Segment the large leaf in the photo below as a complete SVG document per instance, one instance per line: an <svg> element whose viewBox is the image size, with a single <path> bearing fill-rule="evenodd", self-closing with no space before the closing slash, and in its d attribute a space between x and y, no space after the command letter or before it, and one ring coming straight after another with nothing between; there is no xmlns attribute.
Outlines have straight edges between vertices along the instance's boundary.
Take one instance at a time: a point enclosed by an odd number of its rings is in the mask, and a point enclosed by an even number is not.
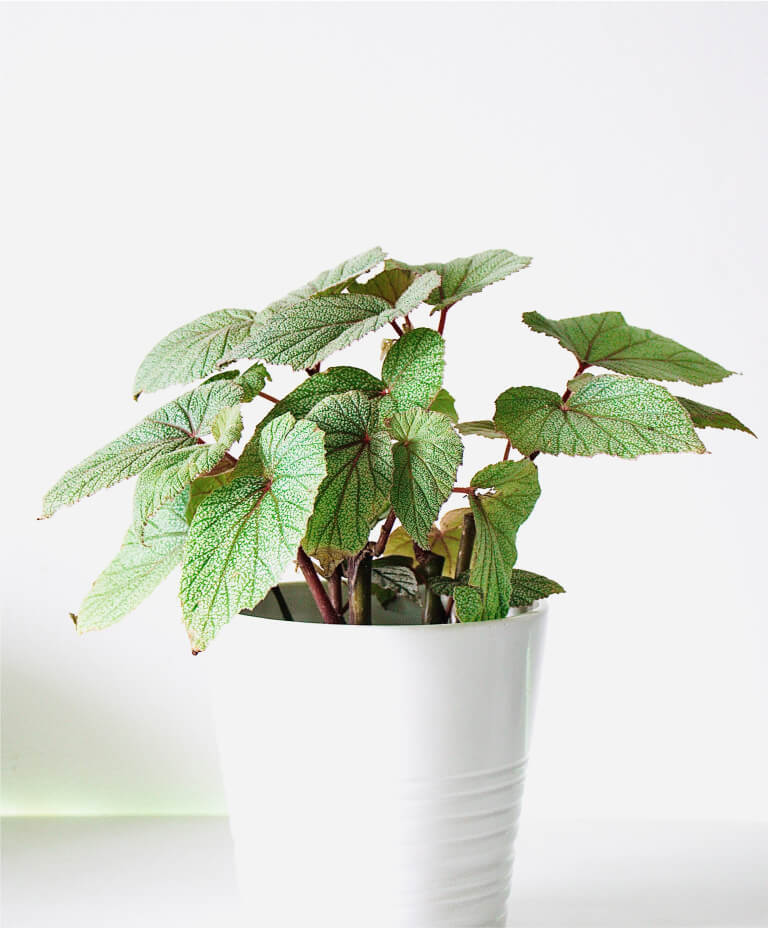
<svg viewBox="0 0 769 928"><path fill-rule="evenodd" d="M389 505L389 496L392 483L393 463L390 437L381 422L378 404L359 392L350 392L325 398L308 414L308 420L317 424L324 433L327 459L327 476L320 488L303 544L308 554L316 556L327 570L332 569L345 557L358 552L367 542L371 528Z"/></svg>
<svg viewBox="0 0 769 928"><path fill-rule="evenodd" d="M189 493L184 493L172 503L160 509L152 518L146 528L142 544L132 527L127 533L118 554L96 580L82 605L78 616L72 616L80 633L107 627L122 619L140 604L166 577L177 564L181 562L187 530L185 512Z"/></svg>
<svg viewBox="0 0 769 928"><path fill-rule="evenodd" d="M695 427L738 430L746 432L756 437L753 431L728 412L702 404L684 397L675 397L689 414Z"/></svg>
<svg viewBox="0 0 769 928"><path fill-rule="evenodd" d="M390 435L397 441L393 450L394 468L391 501L396 515L411 537L425 550L430 546L429 532L440 509L450 495L463 454L463 446L449 419L441 414L415 408L396 414L389 422Z"/></svg>
<svg viewBox="0 0 769 928"><path fill-rule="evenodd" d="M442 382L444 366L444 339L432 328L416 328L406 333L394 343L386 355L382 368L382 379L386 385L387 393L394 412L417 407L428 407L437 394Z"/></svg>
<svg viewBox="0 0 769 928"><path fill-rule="evenodd" d="M243 309L222 309L203 316L176 329L159 342L150 352L141 364L135 379L134 394L136 399L142 392L151 392L174 384L187 383L206 376L215 370L219 362L228 357L234 348L248 336L258 319L258 313Z"/></svg>
<svg viewBox="0 0 769 928"><path fill-rule="evenodd" d="M330 270L323 271L305 285L291 292L285 297L270 304L267 308L269 312L282 310L310 297L314 296L338 293L358 277L370 270L385 259L385 254L379 246L344 261Z"/></svg>
<svg viewBox="0 0 769 928"><path fill-rule="evenodd" d="M185 511L186 522L190 525L201 502L213 492L231 481L234 472L234 468L209 475L200 476L192 482L185 497L188 500Z"/></svg>
<svg viewBox="0 0 769 928"><path fill-rule="evenodd" d="M480 292L483 288L527 267L531 262L531 257L523 257L506 250L497 249L476 254L466 258L458 258L444 264L432 263L416 266L407 265L400 262L387 262L389 266L420 272L432 270L438 273L441 279L440 286L434 290L426 301L434 306L436 310L453 304L467 296Z"/></svg>
<svg viewBox="0 0 769 928"><path fill-rule="evenodd" d="M470 495L470 506L475 519L476 535L471 561L469 583L482 591L484 599L484 614L486 619L495 619L507 615L511 593L511 575L517 557L516 536L518 529L531 513L540 493L537 470L531 461L523 460L514 462L508 461L491 465L481 470L472 478L471 486L476 489L491 489L486 493L474 493Z"/></svg>
<svg viewBox="0 0 769 928"><path fill-rule="evenodd" d="M202 386L165 405L149 415L131 429L67 472L45 496L43 504L43 517L49 517L61 507L72 504L100 490L139 473L145 468L179 449L190 448L200 443L201 437L210 432L214 421L222 409L238 404L243 397L242 389L231 381L217 381Z"/></svg>
<svg viewBox="0 0 769 928"><path fill-rule="evenodd" d="M325 474L323 436L316 426L307 420L296 421L287 413L260 431L246 447L230 482L203 499L196 511L190 527L181 579L180 595L189 636L194 650L204 649L222 625L243 608L254 606L265 596L297 553L318 488Z"/></svg>
<svg viewBox="0 0 769 928"><path fill-rule="evenodd" d="M677 400L663 387L638 378L602 375L575 385L578 389L564 402L555 392L533 387L510 388L497 398L495 424L523 455L535 452L588 456L603 453L631 459L641 454L691 451L700 453L705 450L692 425L690 417Z"/></svg>
<svg viewBox="0 0 769 928"><path fill-rule="evenodd" d="M446 390L442 388L438 392L428 408L433 411L446 415L454 423L458 423L458 415L456 409L454 397Z"/></svg>
<svg viewBox="0 0 769 928"><path fill-rule="evenodd" d="M565 592L562 586L549 578L527 571L515 568L512 572L511 579L511 589L510 606L521 608L529 606L536 601L547 598L552 595Z"/></svg>
<svg viewBox="0 0 769 928"><path fill-rule="evenodd" d="M305 380L273 407L261 423L260 427L286 412L291 412L296 419L303 418L322 400L333 395L357 390L370 398L382 395L386 388L383 382L363 369L352 367L332 367Z"/></svg>
<svg viewBox="0 0 769 928"><path fill-rule="evenodd" d="M464 515L470 511L467 507L462 509L450 510L443 514L438 524L431 528L428 538L430 551L444 558L442 577L453 577L455 573L457 556L462 532ZM413 540L403 526L398 526L389 537L385 551L385 555L399 555L411 558L412 566L416 567L418 562L414 556Z"/></svg>
<svg viewBox="0 0 769 928"><path fill-rule="evenodd" d="M173 499L186 488L198 477L213 469L223 458L228 449L239 439L242 429L242 418L238 407L227 407L219 413L212 426L215 442L207 444L196 444L190 447L184 447L163 455L156 461L143 470L139 476L134 497L134 528L140 540L144 539L145 528L151 516L163 505Z"/></svg>
<svg viewBox="0 0 769 928"><path fill-rule="evenodd" d="M436 284L438 279L433 273L416 277L409 288L394 305L379 297L363 293L338 293L313 296L269 313L265 321L256 328L252 337L239 348L241 356L259 358L268 362L291 365L295 370L305 369L322 361L336 351L349 345L416 307Z"/></svg>
<svg viewBox="0 0 769 928"><path fill-rule="evenodd" d="M523 313L524 322L535 331L556 338L562 346L573 353L580 362L647 379L667 381L683 381L696 385L702 385L723 380L732 373L704 356L654 332L629 325L620 312L607 312L551 321L536 312Z"/></svg>

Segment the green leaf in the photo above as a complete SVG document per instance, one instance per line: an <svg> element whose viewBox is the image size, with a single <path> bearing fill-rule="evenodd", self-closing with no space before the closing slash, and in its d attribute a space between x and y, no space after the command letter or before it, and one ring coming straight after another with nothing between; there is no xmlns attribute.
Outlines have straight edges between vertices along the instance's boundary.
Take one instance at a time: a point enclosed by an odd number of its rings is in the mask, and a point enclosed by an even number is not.
<svg viewBox="0 0 769 928"><path fill-rule="evenodd" d="M214 491L228 484L232 479L234 472L234 468L218 473L199 477L192 482L189 488L189 493L186 497L188 500L185 511L185 519L190 525L201 502Z"/></svg>
<svg viewBox="0 0 769 928"><path fill-rule="evenodd" d="M210 432L214 421L222 409L235 405L242 400L242 389L231 382L219 381L198 388L172 401L149 415L128 431L67 472L45 496L43 504L43 518L47 518L64 506L72 504L96 492L137 474L163 457L181 449L190 448L198 444L198 439Z"/></svg>
<svg viewBox="0 0 769 928"><path fill-rule="evenodd" d="M390 437L382 425L377 404L358 391L328 397L317 404L308 416L308 420L316 423L324 433L328 473L319 491L303 544L308 554L318 557L326 570L332 569L345 557L361 550L368 540L370 530L388 506L393 472L393 463Z"/></svg>
<svg viewBox="0 0 769 928"><path fill-rule="evenodd" d="M689 451L702 453L705 449L696 434L689 416L677 400L663 387L638 378L602 375L586 382L564 402L555 392L533 387L512 388L497 397L495 425L507 435L512 445L526 456L538 450L545 453L590 456L603 453L631 459L642 454Z"/></svg>
<svg viewBox="0 0 769 928"><path fill-rule="evenodd" d="M427 407L436 396L442 382L444 366L444 340L435 330L427 328L416 328L406 333L395 342L386 355L382 368L382 379L385 383L395 412L417 407Z"/></svg>
<svg viewBox="0 0 769 928"><path fill-rule="evenodd" d="M349 286L350 293L364 293L380 297L394 306L412 284L417 275L415 271L399 267L386 265L385 270L369 280L364 282L352 282Z"/></svg>
<svg viewBox="0 0 769 928"><path fill-rule="evenodd" d="M506 435L495 427L494 421L486 420L475 420L466 422L458 423L456 428L459 433L465 435L473 435L493 439L505 439Z"/></svg>
<svg viewBox="0 0 769 928"><path fill-rule="evenodd" d="M511 588L510 607L523 608L532 605L535 601L547 598L552 595L565 592L562 586L549 578L525 570L513 569L511 579Z"/></svg>
<svg viewBox="0 0 769 928"><path fill-rule="evenodd" d="M511 590L511 575L517 557L516 542L517 531L531 513L540 493L537 468L530 460L508 461L491 465L481 470L472 478L471 487L478 489L490 488L491 492L470 494L470 507L475 518L476 536L470 568L470 584L483 592L485 617L490 620L502 617L508 613Z"/></svg>
<svg viewBox="0 0 769 928"><path fill-rule="evenodd" d="M202 386L214 382L224 380L236 380L240 375L240 371L235 368L230 368L212 375L204 380Z"/></svg>
<svg viewBox="0 0 769 928"><path fill-rule="evenodd" d="M325 465L322 433L308 420L296 422L289 413L270 423L249 442L229 483L213 492L200 503L190 527L182 573L180 592L185 621L193 649L201 651L236 613L261 601L297 553L317 491L325 474Z"/></svg>
<svg viewBox="0 0 769 928"><path fill-rule="evenodd" d="M416 576L411 568L402 563L397 563L398 559L384 557L372 561L372 582L378 586L393 593L397 596L404 596L411 599L417 599L418 587Z"/></svg>
<svg viewBox="0 0 769 928"><path fill-rule="evenodd" d="M215 370L218 364L229 356L233 348L246 339L258 319L258 314L250 310L238 309L223 309L205 315L176 329L158 343L145 358L137 373L134 386L134 399L142 393L154 391L174 384L187 383L206 376Z"/></svg>
<svg viewBox="0 0 769 928"><path fill-rule="evenodd" d="M270 304L267 308L269 312L280 311L306 299L310 297L338 293L358 277L370 270L385 259L385 254L380 247L376 247L344 261L330 270L323 271L312 280L303 286L293 291L283 298Z"/></svg>
<svg viewBox="0 0 769 928"><path fill-rule="evenodd" d="M454 589L453 594L456 615L460 622L471 622L483 620L486 616L483 594L479 588L469 585L458 584Z"/></svg>
<svg viewBox="0 0 769 928"><path fill-rule="evenodd" d="M516 272L528 267L532 259L528 257L523 257L506 250L490 250L465 258L458 258L445 264L433 263L417 266L406 265L400 262L387 262L388 266L420 272L432 270L438 273L441 278L440 286L432 292L427 300L437 310L453 304L467 296L477 293L487 286L499 281Z"/></svg>
<svg viewBox="0 0 769 928"><path fill-rule="evenodd" d="M410 536L423 548L429 548L429 533L442 505L450 495L463 454L462 442L455 432L449 419L441 414L415 408L395 415L389 423L390 433L396 441L393 451L394 469L391 499L396 514Z"/></svg>
<svg viewBox="0 0 769 928"><path fill-rule="evenodd" d="M416 307L437 281L437 276L427 274L416 278L411 286L394 305L379 297L361 293L322 294L299 301L269 314L264 322L255 329L253 337L240 347L240 356L257 357L271 363L291 365L295 370L305 369L322 361L334 352L347 346Z"/></svg>
<svg viewBox="0 0 769 928"><path fill-rule="evenodd" d="M442 388L438 392L428 408L432 411L440 413L447 416L454 423L458 423L458 416L455 405L455 399L449 392Z"/></svg>
<svg viewBox="0 0 769 928"><path fill-rule="evenodd" d="M689 414L695 427L700 428L709 428L739 430L750 434L756 437L754 432L731 414L725 411L699 403L684 397L678 396L677 400Z"/></svg>
<svg viewBox="0 0 769 928"><path fill-rule="evenodd" d="M455 573L458 550L462 531L464 514L471 511L467 508L447 511L441 518L439 524L432 527L428 537L430 551L444 558L443 577L453 577ZM403 526L398 526L391 534L385 549L385 555L399 555L409 557L413 567L418 566L414 555L412 539Z"/></svg>
<svg viewBox="0 0 769 928"><path fill-rule="evenodd" d="M236 383L243 389L245 402L249 402L255 398L263 389L267 381L271 379L267 370L261 363L257 362L249 367L241 374L237 376Z"/></svg>
<svg viewBox="0 0 769 928"><path fill-rule="evenodd" d="M467 585L469 577L469 571L465 571L460 576L456 578L443 575L443 576L429 580L429 586L432 591L438 595L443 596L453 596L455 588L460 585Z"/></svg>
<svg viewBox="0 0 769 928"><path fill-rule="evenodd" d="M213 469L223 458L227 451L240 437L242 429L242 418L238 407L228 407L220 411L212 425L212 432L216 442L209 444L196 444L190 447L184 447L163 455L156 461L144 469L139 476L134 497L134 529L140 540L144 540L145 528L151 516L163 505L176 497L198 477Z"/></svg>
<svg viewBox="0 0 769 928"><path fill-rule="evenodd" d="M556 338L562 346L573 353L580 362L598 366L620 373L653 380L672 381L683 381L696 385L701 385L721 381L732 373L704 356L654 332L628 325L620 312L608 312L550 321L536 312L523 313L523 320L532 330Z"/></svg>
<svg viewBox="0 0 769 928"><path fill-rule="evenodd" d="M321 400L334 395L354 391L360 392L372 399L382 395L386 388L383 382L363 369L341 366L328 368L327 370L309 377L273 407L261 423L261 427L286 412L291 412L296 419L304 418Z"/></svg>
<svg viewBox="0 0 769 928"><path fill-rule="evenodd" d="M145 530L144 544L140 541L133 528L128 531L117 555L97 579L83 602L78 616L73 616L78 632L82 633L107 627L117 622L131 612L163 581L182 558L188 526L184 516L189 494L185 493L155 513Z"/></svg>

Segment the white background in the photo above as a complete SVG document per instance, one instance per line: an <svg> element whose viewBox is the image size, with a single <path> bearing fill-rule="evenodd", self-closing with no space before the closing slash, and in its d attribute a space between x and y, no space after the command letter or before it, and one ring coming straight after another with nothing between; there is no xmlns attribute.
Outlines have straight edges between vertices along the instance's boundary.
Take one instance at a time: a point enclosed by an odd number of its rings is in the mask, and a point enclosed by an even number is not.
<svg viewBox="0 0 769 928"><path fill-rule="evenodd" d="M755 820L765 817L766 336L765 7L759 4L587 4L377 4L4 6L0 8L2 251L5 440L3 494L5 811L18 814L217 813L224 811L201 658L190 658L171 581L117 628L78 639L68 618L123 538L132 489L126 484L39 523L39 497L61 473L174 392L131 401L134 370L151 345L175 326L218 307L259 307L339 260L377 244L406 261L444 260L497 246L535 256L531 268L460 305L449 315L446 382L464 419L488 417L501 390L526 383L561 389L575 363L554 341L527 331L520 312L535 308L551 318L614 309L743 373L717 386L679 391L735 412L762 436L706 431L709 454L656 457L633 462L539 458L543 497L520 535L520 565L558 578L569 592L554 602L526 804L526 817ZM376 368L380 333L346 351L341 361ZM496 443L468 440L465 476L502 452ZM294 379L280 371L270 389L283 393Z"/></svg>

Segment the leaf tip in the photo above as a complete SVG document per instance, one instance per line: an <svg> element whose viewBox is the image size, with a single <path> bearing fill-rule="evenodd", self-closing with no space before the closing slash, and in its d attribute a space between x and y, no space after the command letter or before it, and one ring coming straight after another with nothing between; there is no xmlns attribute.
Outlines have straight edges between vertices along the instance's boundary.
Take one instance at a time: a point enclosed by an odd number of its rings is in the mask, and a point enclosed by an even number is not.
<svg viewBox="0 0 769 928"><path fill-rule="evenodd" d="M76 629L79 631L78 626L78 617L77 615L72 613L68 613L69 617L73 623Z"/></svg>

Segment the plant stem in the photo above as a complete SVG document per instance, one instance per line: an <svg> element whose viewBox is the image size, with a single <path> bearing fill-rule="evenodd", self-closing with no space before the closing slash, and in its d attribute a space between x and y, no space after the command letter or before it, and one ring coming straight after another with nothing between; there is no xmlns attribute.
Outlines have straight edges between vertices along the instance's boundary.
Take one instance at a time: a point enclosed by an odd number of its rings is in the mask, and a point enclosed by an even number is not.
<svg viewBox="0 0 769 928"><path fill-rule="evenodd" d="M502 460L507 461L510 455L512 446L509 439L506 444Z"/></svg>
<svg viewBox="0 0 769 928"><path fill-rule="evenodd" d="M304 370L308 376L312 376L320 372L320 362L317 362L316 364Z"/></svg>
<svg viewBox="0 0 769 928"><path fill-rule="evenodd" d="M275 404L276 404L280 401L278 399L267 393L262 391L258 395L258 396L267 400Z"/></svg>
<svg viewBox="0 0 769 928"><path fill-rule="evenodd" d="M341 624L341 619L334 609L328 596L318 576L314 566L305 551L300 547L297 553L297 562L304 576L324 623L331 624Z"/></svg>
<svg viewBox="0 0 769 928"><path fill-rule="evenodd" d="M456 493L466 494L470 494L473 492L473 488L469 486L465 487L460 486L458 487L453 487L451 492Z"/></svg>
<svg viewBox="0 0 769 928"><path fill-rule="evenodd" d="M373 553L375 557L381 556L385 548L394 524L396 516L394 510L391 509L381 529L379 537L373 549Z"/></svg>
<svg viewBox="0 0 769 928"><path fill-rule="evenodd" d="M356 625L371 625L371 554L369 550L365 550L358 555L348 560L348 588L350 608L350 623Z"/></svg>
<svg viewBox="0 0 769 928"><path fill-rule="evenodd" d="M444 558L414 544L415 555L425 574L425 597L422 618L422 624L446 624L447 616L442 604L441 597L430 589L430 580L441 576L443 570Z"/></svg>
<svg viewBox="0 0 769 928"><path fill-rule="evenodd" d="M397 322L393 320L390 324L395 331L398 335L399 337L403 335L403 331Z"/></svg>
<svg viewBox="0 0 769 928"><path fill-rule="evenodd" d="M439 321L437 330L440 335L443 335L446 323L446 319L448 311L454 304L450 304L443 307L440 311Z"/></svg>
<svg viewBox="0 0 769 928"><path fill-rule="evenodd" d="M278 584L276 584L271 590L277 602L284 620L293 621L293 617L286 600Z"/></svg>
<svg viewBox="0 0 769 928"><path fill-rule="evenodd" d="M333 607L337 614L341 615L342 609L342 588L341 584L342 576L342 572L341 565L338 565L330 576L328 583L328 590L329 598Z"/></svg>

